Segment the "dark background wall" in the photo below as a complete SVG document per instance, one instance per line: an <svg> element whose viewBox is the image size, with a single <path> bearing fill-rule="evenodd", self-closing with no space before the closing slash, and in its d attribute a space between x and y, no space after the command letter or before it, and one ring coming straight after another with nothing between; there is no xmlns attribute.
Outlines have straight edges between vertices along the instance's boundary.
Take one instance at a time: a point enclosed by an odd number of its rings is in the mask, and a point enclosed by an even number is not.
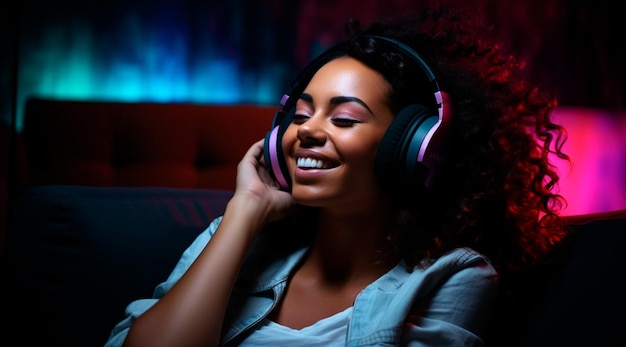
<svg viewBox="0 0 626 347"><path fill-rule="evenodd" d="M343 23L351 15L366 23L377 16L410 10L441 1L399 0L367 1L293 0L113 0L103 1L57 0L24 0L13 4L5 4L0 15L2 54L0 58L0 120L8 124L15 119L18 132L21 127L21 113L25 101L32 96L66 99L214 103L241 103L276 104L284 88L298 69L323 48L341 37ZM624 37L617 29L624 15L606 0L538 0L516 1L484 0L467 1L449 0L448 4L472 6L484 12L498 33L512 49L526 59L530 73L542 84L559 92L562 105L618 110L624 110L625 87L623 81L626 77Z"/></svg>

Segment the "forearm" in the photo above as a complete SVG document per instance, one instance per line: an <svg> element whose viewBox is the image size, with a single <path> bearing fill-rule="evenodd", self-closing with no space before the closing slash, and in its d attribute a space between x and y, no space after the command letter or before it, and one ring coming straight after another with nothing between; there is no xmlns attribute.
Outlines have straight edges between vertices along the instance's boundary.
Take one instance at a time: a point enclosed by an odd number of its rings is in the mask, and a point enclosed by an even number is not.
<svg viewBox="0 0 626 347"><path fill-rule="evenodd" d="M251 205L255 202L251 200L234 197L229 203L221 222L213 237L188 270L171 290L166 294L149 310L142 315L133 323L125 342L125 346L216 346L219 341L224 315L231 291L240 269L243 260L256 236L263 225L264 218L263 211Z"/></svg>

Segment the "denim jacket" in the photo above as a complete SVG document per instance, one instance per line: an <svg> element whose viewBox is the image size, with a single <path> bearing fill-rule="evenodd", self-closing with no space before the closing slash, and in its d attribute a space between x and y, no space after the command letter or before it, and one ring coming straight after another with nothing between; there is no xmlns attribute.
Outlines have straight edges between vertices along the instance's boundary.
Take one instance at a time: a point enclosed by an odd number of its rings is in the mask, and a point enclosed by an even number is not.
<svg viewBox="0 0 626 347"><path fill-rule="evenodd" d="M499 280L498 274L485 257L468 248L459 248L451 251L423 267L410 270L402 262L363 289L355 299L345 346L484 346L480 335L484 329L496 294ZM284 292L287 285L288 277L307 251L306 246L288 250L276 249L270 237L261 234L252 249L243 266L229 303L222 336L222 346L235 346L250 332L252 328L271 312ZM218 217L209 226L185 251L167 280L157 286L152 299L141 299L131 302L126 309L126 318L114 327L105 347L121 346L135 318L147 310L172 287L189 267L211 238L222 218Z"/></svg>

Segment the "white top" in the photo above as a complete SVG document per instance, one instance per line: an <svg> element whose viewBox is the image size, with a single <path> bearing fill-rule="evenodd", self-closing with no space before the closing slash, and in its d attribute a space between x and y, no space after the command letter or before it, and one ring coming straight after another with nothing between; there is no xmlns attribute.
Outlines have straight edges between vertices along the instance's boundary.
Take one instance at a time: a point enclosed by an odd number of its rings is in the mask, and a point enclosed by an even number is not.
<svg viewBox="0 0 626 347"><path fill-rule="evenodd" d="M345 346L348 326L352 313L352 306L343 311L318 321L312 325L299 329L293 329L279 324L265 318L259 325L239 346L247 347L254 346L259 346L322 347Z"/></svg>

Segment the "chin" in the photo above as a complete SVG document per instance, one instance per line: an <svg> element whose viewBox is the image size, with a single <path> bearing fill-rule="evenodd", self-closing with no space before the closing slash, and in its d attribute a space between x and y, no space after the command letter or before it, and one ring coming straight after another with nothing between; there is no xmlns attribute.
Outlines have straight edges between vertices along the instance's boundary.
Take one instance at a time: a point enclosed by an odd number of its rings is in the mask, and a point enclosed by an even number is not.
<svg viewBox="0 0 626 347"><path fill-rule="evenodd" d="M299 185L294 185L291 192L292 197L296 203L300 205L314 207L323 207L330 202L336 200L336 195L329 194L328 189L324 189L319 187Z"/></svg>

